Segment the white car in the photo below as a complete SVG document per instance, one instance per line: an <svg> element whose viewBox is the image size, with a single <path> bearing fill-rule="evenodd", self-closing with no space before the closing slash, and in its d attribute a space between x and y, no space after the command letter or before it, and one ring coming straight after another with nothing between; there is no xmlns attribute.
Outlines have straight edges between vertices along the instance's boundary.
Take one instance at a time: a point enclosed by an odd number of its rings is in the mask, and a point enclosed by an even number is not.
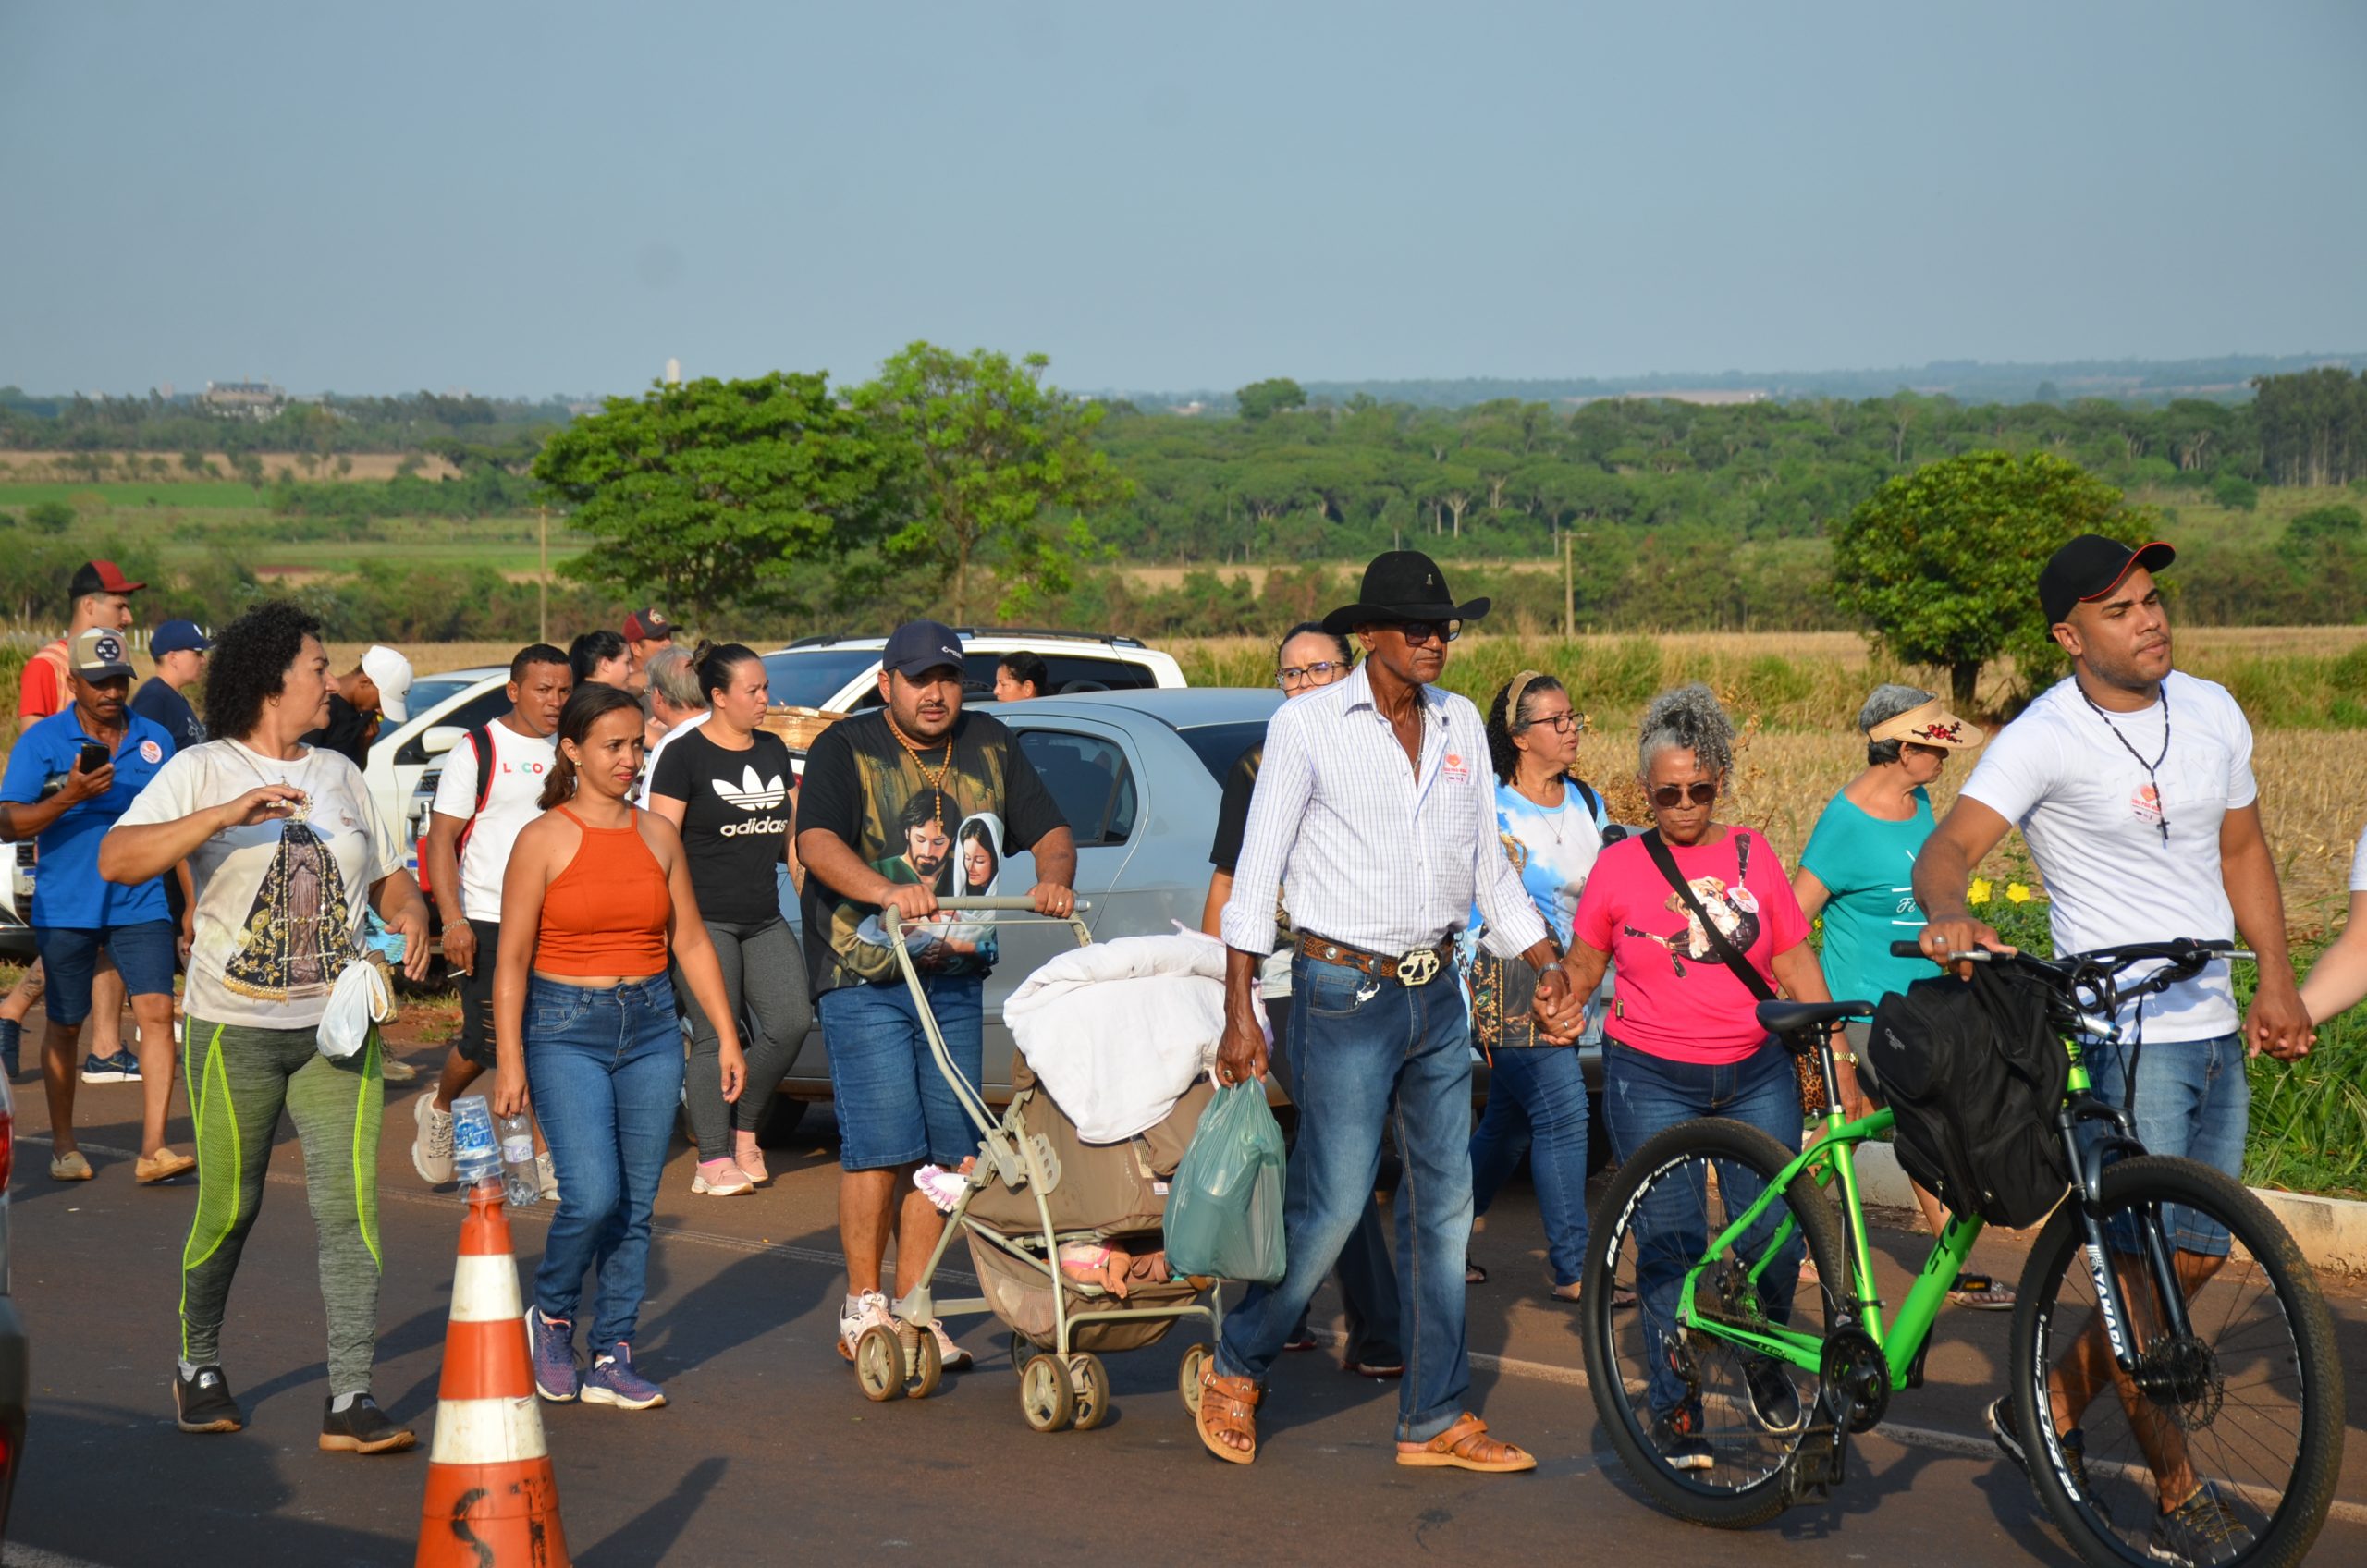
<svg viewBox="0 0 2367 1568"><path fill-rule="evenodd" d="M383 731L371 746L363 774L372 797L387 822L407 840L408 864L417 873L417 844L425 826L411 821L414 794L423 778L431 778L431 767L440 768L440 759L473 727L488 723L509 710L507 666L469 668L416 677L410 693L408 719Z"/></svg>

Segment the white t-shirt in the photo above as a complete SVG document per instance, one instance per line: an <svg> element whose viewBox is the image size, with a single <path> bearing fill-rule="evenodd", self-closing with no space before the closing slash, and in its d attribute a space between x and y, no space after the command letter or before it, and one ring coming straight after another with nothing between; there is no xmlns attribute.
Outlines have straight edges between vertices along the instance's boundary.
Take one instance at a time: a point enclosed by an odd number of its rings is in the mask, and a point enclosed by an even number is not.
<svg viewBox="0 0 2367 1568"><path fill-rule="evenodd" d="M343 754L314 745L292 762L266 758L230 740L216 740L178 753L166 763L120 819L121 826L158 824L222 805L264 784L291 784L309 797L301 816L228 829L207 839L189 859L196 888L194 940L184 1002L190 1018L209 1023L285 1030L317 1026L337 974L358 956L371 885L404 868L404 854L357 767Z"/></svg>
<svg viewBox="0 0 2367 1568"><path fill-rule="evenodd" d="M2182 937L2230 940L2236 932L2223 877L2219 836L2225 814L2255 802L2251 731L2237 702L2218 684L2174 671L2163 682L2170 731L2164 757L2165 705L2103 717L2088 704L2073 678L2058 683L1988 742L1962 792L2020 826L2046 886L2055 950L2067 953ZM2240 1027L2226 962L2221 960L2197 976L2143 1002L2143 1038L2154 1041L2196 1041L2235 1033ZM2157 766L2160 799L2132 750ZM2119 1019L2126 1031L2137 1020L2133 1005ZM2124 979L2148 973L2138 965Z"/></svg>
<svg viewBox="0 0 2367 1568"><path fill-rule="evenodd" d="M711 708L699 711L662 735L654 748L647 753L641 777L636 786L635 803L644 809L648 809L651 785L656 776L658 760L669 743L677 737L705 723L711 716Z"/></svg>
<svg viewBox="0 0 2367 1568"><path fill-rule="evenodd" d="M2349 890L2352 892L2367 892L2367 833L2363 833L2355 851L2349 882Z"/></svg>
<svg viewBox="0 0 2367 1568"><path fill-rule="evenodd" d="M526 736L497 718L485 728L494 746L496 768L483 811L475 810L480 770L474 743L466 738L448 752L431 808L435 815L450 817L467 825L460 864L462 914L471 922L497 923L500 920L503 879L518 834L540 814L539 797L556 756L555 738Z"/></svg>

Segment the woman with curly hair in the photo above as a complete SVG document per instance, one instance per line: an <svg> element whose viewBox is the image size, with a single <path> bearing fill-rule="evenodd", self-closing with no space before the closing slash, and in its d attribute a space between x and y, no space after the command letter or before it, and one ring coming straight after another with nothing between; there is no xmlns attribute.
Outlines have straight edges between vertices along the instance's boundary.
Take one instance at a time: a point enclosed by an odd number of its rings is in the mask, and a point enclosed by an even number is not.
<svg viewBox="0 0 2367 1568"><path fill-rule="evenodd" d="M1590 1109L1576 1048L1577 1032L1553 1036L1539 1031L1531 1015L1535 972L1525 964L1496 958L1474 947L1469 969L1475 1040L1488 1054L1491 1067L1487 1109L1470 1142L1476 1229L1527 1148L1546 1236L1551 1292L1564 1301L1578 1301L1588 1229L1585 1194ZM1561 957L1583 888L1597 858L1607 820L1600 795L1572 774L1583 723L1559 680L1534 670L1523 670L1497 692L1487 717L1499 836ZM1466 1283L1485 1282L1486 1272L1466 1258Z"/></svg>
<svg viewBox="0 0 2367 1568"><path fill-rule="evenodd" d="M1654 826L1644 834L1606 848L1597 860L1578 902L1568 969L1572 998L1588 998L1615 959L1613 1005L1604 1031L1604 1119L1623 1161L1662 1130L1697 1117L1725 1117L1762 1130L1787 1146L1797 1147L1804 1119L1790 1053L1756 1021L1759 994L1722 956L1731 951L1765 985L1809 1002L1830 1000L1801 910L1775 851L1754 829L1716 820L1733 765L1733 727L1710 689L1698 683L1658 694L1639 727L1639 775ZM1649 1362L1655 1441L1674 1468L1709 1469L1715 1462L1703 1432L1703 1406L1662 1350L1686 1268L1708 1242L1700 1211L1685 1212L1674 1194L1639 1217L1637 1278ZM1780 1362L1756 1357L1743 1366L1750 1419L1771 1431L1789 1431L1803 1418L1797 1392ZM1772 1321L1787 1321L1804 1248L1795 1233L1760 1280L1760 1299ZM1738 1214L1756 1194L1737 1172L1723 1195L1729 1211ZM1839 1080L1846 1103L1863 1105L1846 1064Z"/></svg>
<svg viewBox="0 0 2367 1568"><path fill-rule="evenodd" d="M184 1072L195 1128L200 1190L183 1259L177 1424L189 1432L236 1432L244 1421L218 1363L218 1343L230 1286L263 1194L271 1146L283 1107L296 1123L317 1235L328 1332L329 1396L319 1442L323 1450L373 1453L410 1448L414 1435L380 1411L370 1392L381 1258L375 1219L375 1157L383 1103L382 1053L375 1032L350 1056L325 1055L317 1031L339 974L366 959L363 919L372 906L405 943L405 973L423 979L430 956L426 906L358 767L345 755L299 740L325 721L331 684L319 621L292 603L263 602L219 632L206 671L205 711L216 739L173 755L102 842L99 873L114 883L145 882L187 859L194 880L194 939L188 964Z"/></svg>

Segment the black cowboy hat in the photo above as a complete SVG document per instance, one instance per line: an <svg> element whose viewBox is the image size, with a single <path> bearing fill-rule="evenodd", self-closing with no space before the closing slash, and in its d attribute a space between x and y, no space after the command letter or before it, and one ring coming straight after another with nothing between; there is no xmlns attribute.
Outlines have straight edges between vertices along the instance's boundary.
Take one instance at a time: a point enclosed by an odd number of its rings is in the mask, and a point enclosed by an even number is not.
<svg viewBox="0 0 2367 1568"><path fill-rule="evenodd" d="M1422 552L1399 550L1379 555L1365 570L1359 601L1327 614L1321 624L1325 632L1343 636L1358 626L1391 620L1477 620L1487 615L1492 602L1484 596L1457 606L1453 600L1440 567Z"/></svg>

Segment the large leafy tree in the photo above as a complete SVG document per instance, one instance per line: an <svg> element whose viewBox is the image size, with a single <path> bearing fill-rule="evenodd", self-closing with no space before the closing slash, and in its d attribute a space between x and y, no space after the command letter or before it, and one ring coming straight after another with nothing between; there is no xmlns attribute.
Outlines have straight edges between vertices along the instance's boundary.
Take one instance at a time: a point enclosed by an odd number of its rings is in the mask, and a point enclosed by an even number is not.
<svg viewBox="0 0 2367 1568"><path fill-rule="evenodd" d="M1236 394L1236 404L1240 419L1253 423L1263 421L1277 413L1305 407L1309 399L1301 386L1291 378L1269 378L1240 387Z"/></svg>
<svg viewBox="0 0 2367 1568"><path fill-rule="evenodd" d="M729 605L758 610L811 602L817 570L877 533L895 472L895 449L865 417L830 391L824 374L776 373L750 380L705 379L653 386L638 399L617 398L554 435L533 464L534 476L573 507L572 525L595 542L561 570L634 598L657 597L682 613L704 617Z"/></svg>
<svg viewBox="0 0 2367 1568"><path fill-rule="evenodd" d="M1898 660L1948 668L1952 700L1961 712L1972 706L1981 667L2001 656L2013 655L2025 681L2057 660L2036 594L2037 575L2050 554L2077 533L2094 533L2133 543L2144 536L2151 514L2075 464L2051 455L1978 451L1937 461L1889 481L1834 530L1832 570L1840 606L1870 621L1876 639Z"/></svg>
<svg viewBox="0 0 2367 1568"><path fill-rule="evenodd" d="M1058 596L1069 591L1073 561L1098 549L1084 514L1131 498L1134 486L1088 438L1106 412L1099 405L1078 402L1043 382L1049 360L1037 353L1020 359L984 349L962 354L918 341L885 362L877 378L856 390L853 398L883 445L895 453L903 477L904 521L882 541L877 558L889 571L918 574L948 606L956 622L967 621L992 587L1000 614L1023 613L1039 594Z"/></svg>

